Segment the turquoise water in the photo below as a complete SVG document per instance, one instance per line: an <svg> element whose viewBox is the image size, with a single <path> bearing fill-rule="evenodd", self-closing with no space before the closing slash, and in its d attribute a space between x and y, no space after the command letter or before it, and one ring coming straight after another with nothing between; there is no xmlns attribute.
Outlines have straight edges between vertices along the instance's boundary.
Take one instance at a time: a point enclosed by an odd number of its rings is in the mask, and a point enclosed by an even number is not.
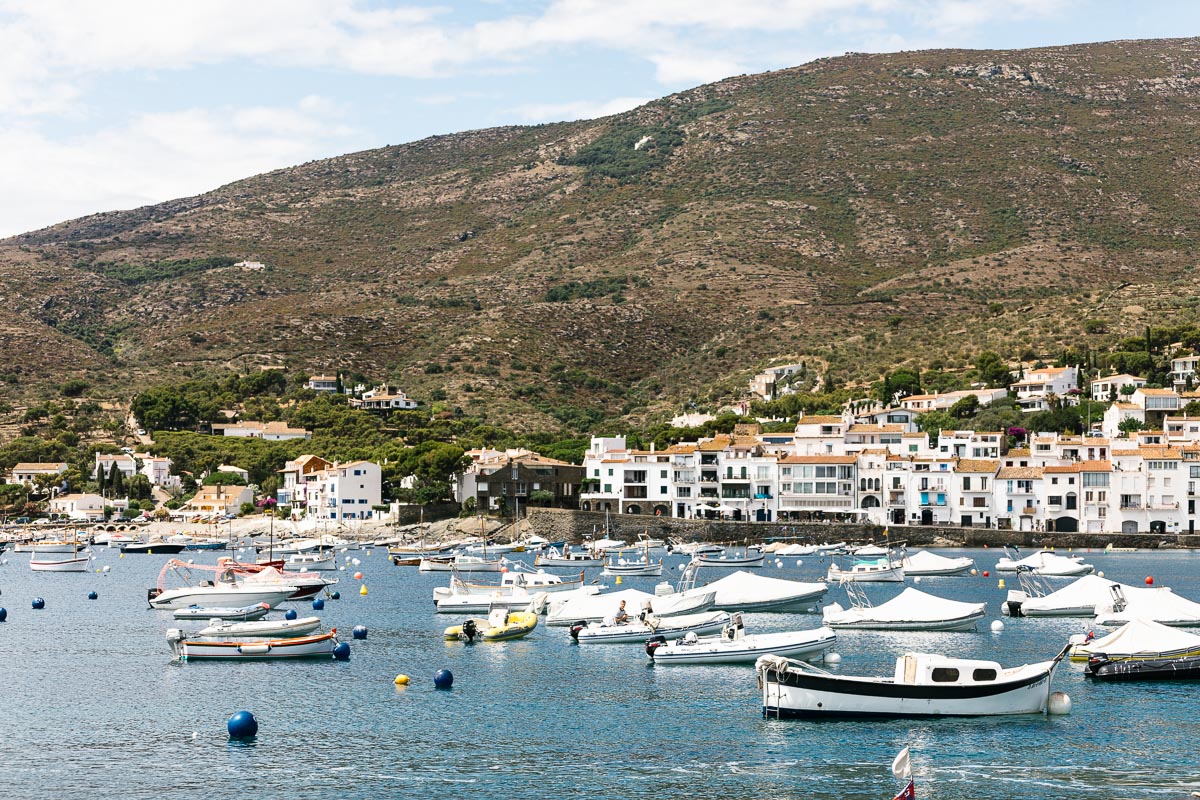
<svg viewBox="0 0 1200 800"><path fill-rule="evenodd" d="M319 614L352 645L350 662L179 663L172 661L163 633L178 622L145 606L145 595L166 557L127 556L98 547L96 566L112 565L110 574L50 575L29 572L26 554L0 554L0 602L10 614L0 629L0 664L4 701L0 725L0 785L10 798L172 798L200 793L217 797L308 798L314 797L591 798L891 798L890 759L909 744L920 798L1172 798L1200 788L1200 684L1085 684L1080 667L1064 667L1054 683L1075 701L1071 716L928 721L766 721L751 667L652 667L639 645L572 645L566 629L539 627L528 639L497 644L444 643L440 631L462 618L433 614L431 591L448 577L392 566L383 553L359 554L369 595L362 597L350 571L338 573L342 597ZM1011 665L1050 658L1083 620L1008 620L998 636L986 631L1005 593L993 577L924 578L918 588L957 599L987 601L990 617L974 634L839 634L844 674L890 674L896 654L915 649L989 658ZM1090 554L1088 560L1114 579L1141 585L1147 574L1191 599L1200 599L1200 554ZM230 743L224 722L240 708L255 712L261 729L253 743ZM766 576L813 580L823 575L828 562L807 558L762 570ZM819 616L746 615L751 631L816 627ZM435 691L431 676L448 667L456 677L452 691ZM999 553L966 551L989 571ZM626 579L623 586L651 590L657 579ZM899 588L876 586L867 591L880 601ZM350 628L368 625L368 640L351 641ZM413 676L407 688L392 685L398 672ZM30 610L33 596L45 597L45 610ZM303 616L313 613L307 603L290 604ZM843 592L833 588L827 598L846 604Z"/></svg>

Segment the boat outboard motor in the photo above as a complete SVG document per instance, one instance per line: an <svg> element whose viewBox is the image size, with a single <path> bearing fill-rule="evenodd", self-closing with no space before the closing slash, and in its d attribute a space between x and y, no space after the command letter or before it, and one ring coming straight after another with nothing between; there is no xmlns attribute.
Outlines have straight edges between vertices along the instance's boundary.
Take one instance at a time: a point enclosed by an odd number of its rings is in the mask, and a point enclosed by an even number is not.
<svg viewBox="0 0 1200 800"><path fill-rule="evenodd" d="M571 638L578 643L579 633L588 626L586 621L581 621L575 623L570 626L569 631Z"/></svg>
<svg viewBox="0 0 1200 800"><path fill-rule="evenodd" d="M666 645L668 640L663 636L660 635L649 638L645 645L645 650L648 656L653 659L655 653L658 648Z"/></svg>
<svg viewBox="0 0 1200 800"><path fill-rule="evenodd" d="M156 587L152 587L147 590L147 600L151 601L158 597L163 591Z"/></svg>
<svg viewBox="0 0 1200 800"><path fill-rule="evenodd" d="M462 635L465 636L468 643L473 643L475 637L477 633L477 625L473 619L468 619L461 627Z"/></svg>

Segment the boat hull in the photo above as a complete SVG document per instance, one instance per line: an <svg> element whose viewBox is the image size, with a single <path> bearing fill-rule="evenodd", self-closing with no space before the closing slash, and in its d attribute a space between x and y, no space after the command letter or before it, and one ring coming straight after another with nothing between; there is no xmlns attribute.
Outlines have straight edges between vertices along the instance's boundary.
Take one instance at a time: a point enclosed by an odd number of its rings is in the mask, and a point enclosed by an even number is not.
<svg viewBox="0 0 1200 800"><path fill-rule="evenodd" d="M906 574L902 567L892 567L875 570L867 570L859 571L839 569L832 565L827 574L827 579L830 583L851 581L856 582L885 582L896 583L903 582Z"/></svg>
<svg viewBox="0 0 1200 800"><path fill-rule="evenodd" d="M172 544L162 542L158 543L129 544L121 547L121 553L126 554L177 554L183 551L187 546L183 544Z"/></svg>
<svg viewBox="0 0 1200 800"><path fill-rule="evenodd" d="M236 608L265 603L273 607L287 600L295 591L295 587L285 586L277 588L262 588L244 587L216 590L212 587L186 587L182 589L168 590L148 600L150 607L159 610L168 610L183 609L192 606L206 606L225 608Z"/></svg>
<svg viewBox="0 0 1200 800"><path fill-rule="evenodd" d="M804 632L748 635L738 640L702 639L692 645L682 640L654 649L650 659L657 665L752 663L765 654L801 659L808 659L824 653L836 642L836 633L828 629Z"/></svg>
<svg viewBox="0 0 1200 800"><path fill-rule="evenodd" d="M705 615L705 619L683 624L669 624L669 620L663 620L656 628L635 622L625 625L615 625L583 628L572 635L579 644L619 644L644 643L652 637L662 637L669 641L681 638L690 632L700 635L720 632L730 621L730 615L722 614Z"/></svg>
<svg viewBox="0 0 1200 800"><path fill-rule="evenodd" d="M36 554L30 562L30 570L40 572L87 572L90 560L88 556L83 556L75 558L60 559L46 558L55 554Z"/></svg>
<svg viewBox="0 0 1200 800"><path fill-rule="evenodd" d="M985 611L981 610L979 612L952 619L940 620L889 621L875 620L866 620L846 622L840 622L828 619L824 622L828 627L840 630L852 629L898 631L920 631L937 632L970 631L974 630L978 621L985 617Z"/></svg>
<svg viewBox="0 0 1200 800"><path fill-rule="evenodd" d="M173 614L175 619L200 619L205 620L218 619L236 621L247 621L260 619L268 614L271 608L267 603L261 603L254 605L238 608L214 607L202 607L198 606L176 609Z"/></svg>
<svg viewBox="0 0 1200 800"><path fill-rule="evenodd" d="M254 638L275 637L279 638L303 636L309 634L320 626L320 620L317 616L291 620L251 621L227 622L211 625L199 631L196 635L200 637L237 638Z"/></svg>
<svg viewBox="0 0 1200 800"><path fill-rule="evenodd" d="M264 660L306 658L330 658L338 642L335 630L323 634L287 639L260 640L256 639L205 641L187 638L172 643L173 650L181 661L207 660Z"/></svg>
<svg viewBox="0 0 1200 800"><path fill-rule="evenodd" d="M1200 680L1200 656L1157 659L1112 661L1101 658L1091 658L1084 673L1088 677L1103 681L1150 681L1173 680Z"/></svg>

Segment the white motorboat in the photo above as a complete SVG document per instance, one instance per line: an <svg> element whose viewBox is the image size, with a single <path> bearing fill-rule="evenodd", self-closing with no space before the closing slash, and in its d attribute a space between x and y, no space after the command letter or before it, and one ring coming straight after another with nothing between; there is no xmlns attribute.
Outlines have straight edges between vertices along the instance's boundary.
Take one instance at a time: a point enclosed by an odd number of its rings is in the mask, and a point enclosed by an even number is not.
<svg viewBox="0 0 1200 800"><path fill-rule="evenodd" d="M166 634L167 641L175 656L182 661L206 659L245 660L320 657L330 657L338 643L335 630L311 636L275 639L220 639L212 637L197 637L189 635L178 629L169 629Z"/></svg>
<svg viewBox="0 0 1200 800"><path fill-rule="evenodd" d="M1035 574L1047 577L1073 577L1089 574L1094 571L1093 565L1082 563L1082 557L1065 557L1049 551L1040 551L1021 559L1015 559L1010 556L999 559L995 567L997 572L1014 572L1023 566L1029 567Z"/></svg>
<svg viewBox="0 0 1200 800"><path fill-rule="evenodd" d="M719 553L700 554L694 557L694 561L704 566L731 568L755 568L762 567L765 561L765 555L760 548L753 546L748 546L740 550L729 548L725 548Z"/></svg>
<svg viewBox="0 0 1200 800"><path fill-rule="evenodd" d="M746 634L741 614L734 614L719 636L702 637L689 633L673 642L652 637L646 644L646 651L655 665L684 664L749 663L766 654L802 659L818 658L836 642L835 631L825 627L804 631Z"/></svg>
<svg viewBox="0 0 1200 800"><path fill-rule="evenodd" d="M677 639L689 633L701 634L720 632L730 620L730 615L724 612L709 612L705 613L662 618L651 615L624 623L618 623L610 619L600 622L578 622L570 627L570 636L580 644L605 644L644 643L651 637L662 637L664 641Z"/></svg>
<svg viewBox="0 0 1200 800"><path fill-rule="evenodd" d="M1070 637L1070 660L1074 662L1087 662L1091 656L1103 656L1109 661L1136 660L1158 660L1162 659L1200 656L1200 636L1146 619L1134 619L1110 634L1097 638L1090 634L1075 634Z"/></svg>
<svg viewBox="0 0 1200 800"><path fill-rule="evenodd" d="M950 558L938 555L925 550L920 550L910 556L905 554L901 561L906 576L950 576L966 574L975 566L974 560L968 557Z"/></svg>
<svg viewBox="0 0 1200 800"><path fill-rule="evenodd" d="M335 550L318 551L320 550L290 554L287 558L285 564L285 570L305 571L307 570L328 571L337 569L337 555Z"/></svg>
<svg viewBox="0 0 1200 800"><path fill-rule="evenodd" d="M523 588L514 587L509 593L502 593L498 591L474 593L470 592L450 593L449 595L435 598L435 609L437 613L456 614L488 614L490 609L501 608L509 610L523 610L530 607L535 613L539 613L547 606L550 596L544 592L531 592ZM585 597L600 594L600 586L587 586L557 594L558 598Z"/></svg>
<svg viewBox="0 0 1200 800"><path fill-rule="evenodd" d="M232 621L215 618L210 620L210 624L196 633L197 637L230 637L234 638L251 637L288 637L304 635L317 629L321 622L317 616L288 620Z"/></svg>
<svg viewBox="0 0 1200 800"><path fill-rule="evenodd" d="M973 631L985 614L985 604L960 602L938 597L910 587L904 589L899 595L877 606L872 606L864 592L854 590L851 583L846 585L852 604L849 609L834 602L823 609L823 621L826 626L836 629L858 629L904 631Z"/></svg>
<svg viewBox="0 0 1200 800"><path fill-rule="evenodd" d="M174 609L173 615L175 619L187 619L210 620L216 619L245 621L261 619L270 612L271 606L265 602L242 607L214 607L192 606Z"/></svg>
<svg viewBox="0 0 1200 800"><path fill-rule="evenodd" d="M564 545L561 551L554 548L550 548L535 555L534 566L539 567L566 567L575 569L601 566L605 560L588 550L572 550L570 545Z"/></svg>
<svg viewBox="0 0 1200 800"><path fill-rule="evenodd" d="M900 562L885 558L868 560L860 560L853 563L850 569L844 570L836 563L830 565L827 574L827 581L831 582L902 582L905 577L905 572Z"/></svg>
<svg viewBox="0 0 1200 800"><path fill-rule="evenodd" d="M57 558L58 554L53 553L45 554L34 554L29 563L31 571L44 572L88 572L90 556L86 555L72 555L68 554L62 558Z"/></svg>
<svg viewBox="0 0 1200 800"><path fill-rule="evenodd" d="M817 554L819 551L817 545L810 545L791 544L778 547L774 550L773 554L780 557L786 557L809 556Z"/></svg>
<svg viewBox="0 0 1200 800"><path fill-rule="evenodd" d="M295 600L307 599L315 596L328 587L337 584L337 578L326 578L314 571L294 572L285 572L273 565L241 563L228 558L220 558L217 566L218 570L229 568L233 570L239 580L250 586L274 587L291 585L294 591L288 599ZM197 565L191 569L205 569Z"/></svg>
<svg viewBox="0 0 1200 800"><path fill-rule="evenodd" d="M650 603L656 616L666 617L697 613L711 609L715 601L715 591L702 591L694 593L675 593L667 595L654 595L632 589L610 593L583 595L573 592L550 596L546 626L569 626L577 622L599 622L615 614L621 601L625 600L629 609L643 609Z"/></svg>
<svg viewBox="0 0 1200 800"><path fill-rule="evenodd" d="M456 574L452 578L450 587L436 587L433 591L434 600L457 594L475 594L508 595L521 591L531 595L539 592L554 593L568 592L584 586L584 573L580 572L577 578L566 578L539 570L535 572L523 571L517 568L521 562L517 562L509 571L501 574L500 584L488 584L466 581Z"/></svg>
<svg viewBox="0 0 1200 800"><path fill-rule="evenodd" d="M831 674L804 662L770 655L759 658L755 667L761 691L764 717L901 717L984 716L1041 713L1048 709L1054 672L1066 654L1066 648L1051 660L1006 669L991 661L961 659L926 653L908 653L897 658L894 677L856 677Z"/></svg>
<svg viewBox="0 0 1200 800"><path fill-rule="evenodd" d="M148 603L152 609L178 609L190 606L227 607L241 607L265 602L273 607L286 600L297 591L295 585L265 584L250 584L239 580L232 568L227 566L217 571L215 580L169 589L165 588L165 578L168 571L172 569L182 573L186 581L193 566L173 559L165 565L159 576L157 586L148 591Z"/></svg>
<svg viewBox="0 0 1200 800"><path fill-rule="evenodd" d="M1147 588L1133 588L1118 584L1109 587L1111 599L1096 605L1096 624L1108 627L1118 627L1137 619L1150 620L1171 627L1200 627L1200 604L1175 594L1169 587Z"/></svg>
<svg viewBox="0 0 1200 800"><path fill-rule="evenodd" d="M714 608L732 612L808 612L813 610L827 591L827 585L822 582L810 583L772 578L739 570L698 588L695 583L701 567L694 561L685 569L677 590L685 594L698 592L715 591ZM668 594L671 590L670 584L664 582L656 587L656 594Z"/></svg>
<svg viewBox="0 0 1200 800"><path fill-rule="evenodd" d="M661 576L663 567L661 558L657 561L650 561L643 559L636 559L628 560L615 556L609 556L609 560L604 563L604 568L601 574L608 576L619 576L656 577Z"/></svg>

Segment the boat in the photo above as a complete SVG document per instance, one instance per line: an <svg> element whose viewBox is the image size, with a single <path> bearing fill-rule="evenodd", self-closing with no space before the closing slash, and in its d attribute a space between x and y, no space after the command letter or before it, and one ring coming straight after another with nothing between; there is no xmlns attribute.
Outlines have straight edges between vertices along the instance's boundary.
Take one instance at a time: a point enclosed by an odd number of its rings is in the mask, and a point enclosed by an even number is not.
<svg viewBox="0 0 1200 800"><path fill-rule="evenodd" d="M1096 655L1089 658L1084 674L1090 678L1105 681L1191 680L1200 679L1200 656L1188 656L1141 660L1111 660L1103 655Z"/></svg>
<svg viewBox="0 0 1200 800"><path fill-rule="evenodd" d="M985 604L960 602L935 596L910 587L906 588L897 596L877 606L873 607L864 591L852 583L846 583L846 589L851 601L851 608L844 608L835 602L823 608L823 623L830 628L903 631L973 631L978 621L985 616Z"/></svg>
<svg viewBox="0 0 1200 800"><path fill-rule="evenodd" d="M194 541L186 545L186 549L190 551L218 551L225 550L227 546L226 542L218 540L210 540L206 541Z"/></svg>
<svg viewBox="0 0 1200 800"><path fill-rule="evenodd" d="M850 551L851 555L857 558L873 558L886 557L891 555L891 548L887 546L881 546L871 544L852 547Z"/></svg>
<svg viewBox="0 0 1200 800"><path fill-rule="evenodd" d="M1053 674L1068 651L1064 649L1051 660L1009 668L992 661L953 658L942 655L912 652L898 657L893 677L864 677L836 675L804 662L772 655L760 657L754 665L761 690L764 717L786 718L821 717L858 717L909 718L951 716L985 716L1042 713L1048 709Z"/></svg>
<svg viewBox="0 0 1200 800"><path fill-rule="evenodd" d="M1107 627L1118 627L1138 618L1151 620L1172 627L1200 627L1200 604L1177 595L1169 587L1141 588L1115 584L1109 588L1111 600L1097 604L1095 608L1095 624Z"/></svg>
<svg viewBox="0 0 1200 800"><path fill-rule="evenodd" d="M1070 636L1070 661L1083 662L1096 655L1103 655L1110 661L1141 660L1154 660L1177 657L1200 656L1200 636L1146 619L1133 619L1128 624L1105 636L1097 638L1091 633Z"/></svg>
<svg viewBox="0 0 1200 800"><path fill-rule="evenodd" d="M925 550L920 550L910 556L906 554L902 557L901 562L906 576L950 576L966 574L975 566L974 560L968 557L949 558L935 554Z"/></svg>
<svg viewBox="0 0 1200 800"><path fill-rule="evenodd" d="M817 545L803 545L794 543L776 547L773 551L774 556L785 557L810 556L815 555L819 552Z"/></svg>
<svg viewBox="0 0 1200 800"><path fill-rule="evenodd" d="M286 559L284 569L288 570L305 571L310 570L323 571L337 570L337 556L335 551L331 550L295 553L291 554Z"/></svg>
<svg viewBox="0 0 1200 800"><path fill-rule="evenodd" d="M177 659L183 661L209 659L236 660L252 660L292 658L331 657L338 642L335 629L325 633L300 637L276 639L225 639L192 636L178 629L169 629L166 635L167 641Z"/></svg>
<svg viewBox="0 0 1200 800"><path fill-rule="evenodd" d="M168 543L160 538L141 542L133 542L121 545L120 549L123 554L178 554L186 548L186 543Z"/></svg>
<svg viewBox="0 0 1200 800"><path fill-rule="evenodd" d="M80 552L78 539L72 541L72 548L64 553L58 551L32 552L29 564L30 570L38 572L88 572L91 557L88 551Z"/></svg>
<svg viewBox="0 0 1200 800"><path fill-rule="evenodd" d="M12 552L28 552L36 554L77 554L78 549L87 547L87 542L75 539L49 540L36 541L17 545Z"/></svg>
<svg viewBox="0 0 1200 800"><path fill-rule="evenodd" d="M584 568L601 566L604 562L604 558L596 556L591 550L572 550L570 545L564 545L562 549L549 548L535 555L534 567L555 567Z"/></svg>
<svg viewBox="0 0 1200 800"><path fill-rule="evenodd" d="M147 599L151 608L172 610L191 606L238 607L261 603L266 603L273 607L287 600L297 589L292 585L266 584L249 584L240 580L232 568L228 566L215 568L201 565L190 565L172 558L161 570L156 586L148 591ZM204 581L197 585L190 585L191 570L217 570L214 581ZM188 585L170 589L165 588L165 579L169 570L183 576Z"/></svg>
<svg viewBox="0 0 1200 800"><path fill-rule="evenodd" d="M456 593L511 595L518 590L531 594L539 592L553 593L566 592L581 588L584 584L584 573L580 572L577 578L565 578L540 570L533 572L522 570L520 562L516 562L509 571L501 574L501 580L499 584L469 582L455 572L448 587L437 587L432 591L435 601L440 598L448 597Z"/></svg>
<svg viewBox="0 0 1200 800"><path fill-rule="evenodd" d="M245 621L261 619L270 612L271 606L266 602L240 607L207 607L196 605L175 609L173 615L175 619L199 619L210 620L215 619Z"/></svg>
<svg viewBox="0 0 1200 800"><path fill-rule="evenodd" d="M1119 587L1119 591L1134 596L1142 590L1094 575L1086 575L1059 589L1040 596L1029 596L1030 592L1043 591L1040 587L1029 589L1026 584L1037 579L1038 573L1026 566L1018 574L1022 589L1010 591L1005 604L1010 616L1042 617L1095 617L1097 607L1109 601L1112 596L1112 587Z"/></svg>
<svg viewBox="0 0 1200 800"><path fill-rule="evenodd" d="M1016 572L1020 566L1029 566L1035 574L1050 577L1072 577L1085 575L1094 572L1094 565L1082 563L1082 557L1065 557L1050 551L1040 551L1024 558L1016 558L1019 554L1018 548L1005 548L1009 556L999 559L995 567L996 572Z"/></svg>
<svg viewBox="0 0 1200 800"><path fill-rule="evenodd" d="M697 587L696 582L700 569L700 564L694 561L685 568L676 591L685 594L706 591L715 591L714 608L731 612L795 612L802 613L812 611L827 592L827 586L824 582L808 583L767 577L741 570L734 572L708 584ZM663 595L670 593L671 588L669 583L664 582L656 587L656 594Z"/></svg>
<svg viewBox="0 0 1200 800"><path fill-rule="evenodd" d="M490 609L487 619L469 619L459 625L447 627L444 632L444 638L448 641L460 640L472 643L478 635L485 641L504 641L522 638L532 632L537 624L538 614L530 608L522 611L509 609L506 605Z"/></svg>
<svg viewBox="0 0 1200 800"><path fill-rule="evenodd" d="M720 632L731 619L727 612L709 612L697 614L684 615L667 618L657 617L651 614L622 624L610 619L600 622L578 622L570 626L570 637L579 644L643 643L652 637L661 637L665 641L677 639L689 633L702 634Z"/></svg>
<svg viewBox="0 0 1200 800"><path fill-rule="evenodd" d="M656 577L661 576L663 567L661 558L656 562L644 558L640 559L628 560L618 556L610 555L609 560L605 562L601 574L606 576L645 577Z"/></svg>
<svg viewBox="0 0 1200 800"><path fill-rule="evenodd" d="M320 626L320 619L314 616L289 620L236 621L212 619L209 625L196 633L197 637L232 637L236 638L249 637L288 637L306 635Z"/></svg>
<svg viewBox="0 0 1200 800"><path fill-rule="evenodd" d="M900 562L894 561L889 558L866 560L856 560L849 570L843 570L836 562L830 565L827 574L827 582L902 582L905 577L905 572Z"/></svg>
<svg viewBox="0 0 1200 800"><path fill-rule="evenodd" d="M248 585L269 587L289 585L293 587L293 592L288 599L301 600L316 596L321 591L338 582L336 578L326 578L315 572L284 572L279 561L254 564L239 562L229 558L219 558L217 569L228 567L232 569L239 579ZM192 568L205 568L197 565Z"/></svg>
<svg viewBox="0 0 1200 800"><path fill-rule="evenodd" d="M495 608L501 607L513 610L532 608L540 612L547 604L549 595L543 592L530 592L522 588L514 588L510 593L503 593L498 591L484 592L452 592L446 596L435 597L434 601L436 613L455 614L488 614ZM599 593L599 587L583 587L576 590L562 593L562 596L586 595Z"/></svg>
<svg viewBox="0 0 1200 800"><path fill-rule="evenodd" d="M502 557L490 559L485 556L476 556L459 553L454 555L446 556L433 556L420 558L418 568L420 572L440 571L449 572L502 572L508 562Z"/></svg>
<svg viewBox="0 0 1200 800"><path fill-rule="evenodd" d="M719 554L715 553L698 554L694 557L694 561L701 565L729 568L755 568L763 566L766 556L758 546L747 546L742 551L740 555L728 548L723 548Z"/></svg>
<svg viewBox="0 0 1200 800"><path fill-rule="evenodd" d="M802 631L750 634L746 634L742 614L734 614L718 636L700 637L690 632L672 643L655 635L645 645L646 653L656 665L685 664L749 663L766 654L803 659L809 659L820 656L836 642L837 634L827 627Z"/></svg>
<svg viewBox="0 0 1200 800"><path fill-rule="evenodd" d="M599 622L615 613L621 601L625 601L630 609L642 609L649 603L658 617L666 617L698 613L711 609L715 601L715 591L707 590L694 593L674 593L666 595L653 595L632 589L609 593L581 594L582 590L550 596L546 626L569 626L581 621L590 622Z"/></svg>

